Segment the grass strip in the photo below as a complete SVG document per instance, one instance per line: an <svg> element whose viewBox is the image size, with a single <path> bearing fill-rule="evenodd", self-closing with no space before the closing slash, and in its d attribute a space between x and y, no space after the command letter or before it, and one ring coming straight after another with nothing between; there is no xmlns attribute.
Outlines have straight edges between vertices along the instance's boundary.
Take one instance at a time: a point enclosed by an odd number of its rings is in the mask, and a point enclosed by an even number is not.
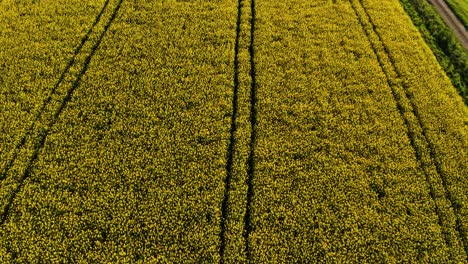
<svg viewBox="0 0 468 264"><path fill-rule="evenodd" d="M468 1L464 0L444 0L458 18L462 22L466 29L468 29Z"/></svg>

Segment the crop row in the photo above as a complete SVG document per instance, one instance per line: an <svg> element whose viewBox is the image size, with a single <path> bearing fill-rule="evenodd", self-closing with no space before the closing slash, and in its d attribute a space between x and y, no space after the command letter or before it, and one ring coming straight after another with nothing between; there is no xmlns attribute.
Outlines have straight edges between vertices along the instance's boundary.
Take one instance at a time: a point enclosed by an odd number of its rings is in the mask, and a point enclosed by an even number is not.
<svg viewBox="0 0 468 264"><path fill-rule="evenodd" d="M465 160L466 134L462 120L466 115L462 102L434 59L428 56L428 50L419 36L408 40L407 33L415 30L396 1L383 5L375 1L359 2L301 1L285 4L269 1L259 1L256 37L258 88L258 136L256 150L257 161L255 170L251 248L254 262L274 261L279 262L320 262L326 260L364 262L391 262L401 259L417 262L463 260L466 256L460 243L462 239L454 226L444 226L454 222L454 217L464 216L453 212L454 205L444 207L449 218L441 227L436 206L431 196L432 185L428 183L420 163L430 164L433 174L435 166L452 164L453 171L447 173L447 189L456 188L455 177L461 185L466 184L466 172L460 160ZM399 80L386 74L393 62L398 69L412 65L411 78L419 80L408 85L414 95L402 104L413 103L418 108L422 121L420 126L408 107L399 110L401 92L395 97L392 88ZM444 151L454 157L449 160L438 150L448 142L434 142L435 129L428 128L427 119L444 114L444 122L438 122L447 129L442 136L453 142ZM423 129L429 143L421 146L426 153L422 162L412 146L410 133L419 133L422 138ZM381 55L386 53L382 44L374 46L379 40L374 28L383 35L382 39L391 51L419 53L395 58L395 63ZM424 98L425 104L417 97L432 90L416 89L422 86L432 85L433 98ZM438 198L448 205L451 199L444 197L444 189L439 178ZM454 232L454 244L446 244L445 235L446 228ZM372 18L379 17L374 26L365 16L366 8ZM441 96L445 100L435 114L434 105ZM462 201L466 201L460 189L452 194ZM452 105L450 115L441 108L448 104ZM425 55L424 63L416 62L420 53ZM432 72L421 71L423 66L428 65ZM381 33L390 24L393 29Z"/></svg>
<svg viewBox="0 0 468 264"><path fill-rule="evenodd" d="M74 58L78 47L74 48L81 38L87 37L86 28L103 5L104 1L83 4L82 1L57 1L53 3L28 4L24 1L4 1L0 3L1 13L0 17L2 26L0 36L0 44L2 48L0 52L2 75L0 80L2 87L0 97L2 102L0 114L1 126L0 141L1 179L5 176L5 168L11 166L10 162L14 157L16 149L29 129L31 124L44 104L45 99L49 96L58 79L62 78L64 68L68 68L66 64L68 58Z"/></svg>
<svg viewBox="0 0 468 264"><path fill-rule="evenodd" d="M396 60L391 51L388 44L383 41L383 36L377 28L374 19L370 16L370 12L365 8L362 1L355 1L353 6L363 26L373 29L366 32L379 60L388 80L402 117L404 119L411 145L415 152L416 157L419 161L421 170L424 172L429 189L431 198L435 204L435 209L446 242L451 251L451 256L456 259L460 256L463 260L463 245L460 246L460 239L463 240L463 230L459 229L461 222L457 211L457 206L451 192L447 190L447 177L446 172L442 171L440 158L431 139L420 109L413 99L414 95L405 81L401 69L397 67Z"/></svg>
<svg viewBox="0 0 468 264"><path fill-rule="evenodd" d="M0 247L19 262L39 262L45 259L75 262L176 262L182 260L192 262L213 262L219 259L220 221L226 171L226 157L232 109L233 66L236 14L236 4L232 1L148 1L142 2L124 1L119 12L73 93L58 118L48 130L43 146L30 166L29 174L13 202L1 233Z"/></svg>
<svg viewBox="0 0 468 264"><path fill-rule="evenodd" d="M404 27L400 29L403 35L399 43L390 37L390 32L396 29L396 25L379 17L383 12L391 16L404 16L404 12L397 2L387 7L380 7L374 0L368 0L363 3L367 7L370 16L375 17L374 23L378 25L377 31L386 45L390 59L392 60L408 96L411 100L416 118L426 145L422 144L422 148L429 153L430 160L422 160L422 163L427 162L436 168L434 175L438 178L434 182L441 187L434 186L449 206L445 211L447 223L453 222L454 233L450 243L453 258L463 260L467 258L468 250L468 194L463 190L468 190L468 164L459 161L468 160L468 129L466 125L468 120L468 111L461 99L451 85L448 79L442 71L440 66L435 61L430 49L424 44L419 50L401 48L401 40L413 46L421 42L418 32L412 27ZM407 17L404 21L410 21Z"/></svg>
<svg viewBox="0 0 468 264"><path fill-rule="evenodd" d="M48 130L54 125L86 71L88 64L115 16L120 4L113 8L114 12L104 12L110 1L107 1L101 11L97 16L91 28L82 39L80 45L76 48L73 56L58 79L57 83L47 91L40 105L31 119L29 129L26 124L26 131L17 131L20 139L10 152L12 153L8 159L2 171L2 179L0 192L1 196L1 214L0 223L2 226L8 217L11 206L17 194L23 186L26 179L30 176L32 164L34 163L45 141L48 134ZM110 16L106 22L100 23L100 19L106 16ZM95 29L101 27L101 31ZM80 54L84 51L85 54Z"/></svg>
<svg viewBox="0 0 468 264"><path fill-rule="evenodd" d="M14 124L22 121L21 126L16 127L16 132L11 130L15 140L5 142L6 148L2 159L3 163L1 174L1 216L0 223L3 224L8 214L8 211L18 191L22 186L25 178L27 178L31 164L37 155L47 135L47 131L55 122L77 84L86 69L86 66L102 38L103 32L99 32L99 27L103 27L104 22L100 23L101 18L107 16L104 12L110 1L106 1L91 27L82 38L80 43L75 49L73 54L61 73L55 77L58 79L55 83L49 83L50 87L39 87L43 89L31 90L31 94L38 96L36 99L33 95L29 98L32 104L36 107L27 113L21 112L21 108L11 108L4 112L6 115L17 114L3 124ZM12 93L9 93L8 86L3 89L8 94L21 93L21 84L17 83L10 88ZM54 9L44 3L43 6L38 3L29 8L35 11L48 8L53 11ZM8 57L8 64L15 65L10 60L15 59L14 55L13 58ZM23 103L28 103L26 96ZM15 74L22 74L21 70ZM44 79L50 82L47 78L52 78L50 76Z"/></svg>

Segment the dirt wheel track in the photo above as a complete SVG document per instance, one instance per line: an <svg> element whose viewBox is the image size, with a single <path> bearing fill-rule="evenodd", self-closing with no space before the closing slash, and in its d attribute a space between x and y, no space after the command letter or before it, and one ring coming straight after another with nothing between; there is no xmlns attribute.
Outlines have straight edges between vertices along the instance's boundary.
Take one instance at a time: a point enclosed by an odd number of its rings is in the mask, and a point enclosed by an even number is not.
<svg viewBox="0 0 468 264"><path fill-rule="evenodd" d="M448 6L445 2L444 0L429 0L429 2L433 5L444 20L455 33L455 34L458 38L464 47L468 50L468 32L465 28L463 24Z"/></svg>

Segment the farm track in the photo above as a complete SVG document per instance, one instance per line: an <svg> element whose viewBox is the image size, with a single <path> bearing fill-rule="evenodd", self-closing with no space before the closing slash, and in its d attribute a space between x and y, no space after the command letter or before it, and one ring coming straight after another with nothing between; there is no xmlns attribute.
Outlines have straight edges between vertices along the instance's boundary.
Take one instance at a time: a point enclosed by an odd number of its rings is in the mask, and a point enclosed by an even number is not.
<svg viewBox="0 0 468 264"><path fill-rule="evenodd" d="M243 229L242 234L244 242L244 251L248 262L252 262L251 247L249 237L252 230L251 222L252 216L252 201L254 193L253 183L253 179L255 175L255 153L257 118L257 88L255 64L255 0L250 0L249 38L250 38L248 45L249 63L250 67L249 76L250 76L249 107L250 138L248 140L247 175L245 181L247 185L245 212L243 219ZM226 232L227 226L226 221L229 216L229 194L231 187L231 182L233 175L233 168L236 145L237 117L239 109L239 47L242 16L243 0L238 1L238 7L236 31L234 67L234 83L232 105L233 112L231 118L230 140L229 142L226 168L227 174L225 181L225 185L224 196L222 206L221 229L220 237L221 241L220 248L220 263L225 263L224 259L226 244Z"/></svg>
<svg viewBox="0 0 468 264"><path fill-rule="evenodd" d="M93 57L109 28L116 17L119 10L124 0L119 0L117 4L113 10L110 18L105 25L97 40L91 48L91 52L87 56L82 64L81 69L76 77L71 84L71 87L66 92L65 96L62 97L58 109L52 113L53 115L47 126L39 131L38 139L34 145L34 149L32 154L27 160L25 167L24 172L17 181L13 190L9 193L7 198L2 200L7 202L3 206L0 216L0 225L3 225L7 219L9 211L14 200L19 191L23 188L24 182L29 176L31 172L31 168L34 162L37 158L41 149L43 147L49 131L54 125L68 102L72 99L73 93L78 87L84 74L85 74ZM25 144L27 136L31 133L36 122L38 121L45 109L52 99L52 95L58 88L65 78L65 76L75 61L75 59L89 38L93 31L93 29L99 22L109 3L109 0L108 0L96 18L92 26L75 51L75 53L72 59L67 66L56 85L40 110L36 115L34 122L31 126L27 133L22 139L15 149L14 158L16 158L18 150ZM15 161L12 158L7 165L2 180L7 178L7 174Z"/></svg>
<svg viewBox="0 0 468 264"><path fill-rule="evenodd" d="M232 109L230 135L227 154L226 169L226 173L223 202L222 203L222 213L220 226L221 230L220 235L220 263L224 263L224 256L226 245L226 220L228 217L228 212L229 192L231 188L231 182L233 174L233 164L236 141L235 135L237 130L236 119L238 112L238 103L239 81L239 44L240 40L241 24L243 0L238 0L237 12L236 31L234 54L234 82L232 104Z"/></svg>
<svg viewBox="0 0 468 264"><path fill-rule="evenodd" d="M407 86L403 83L401 84L392 82L390 74L396 75L396 80L402 80L402 74L396 66L395 61L377 29L376 25L369 14L362 1L362 0L357 1L364 12L367 22L372 26L372 32L377 38L384 52L390 63L391 69L391 73L386 70L383 61L387 58L382 58L379 54L376 44L372 40L371 34L366 28L364 19L359 13L355 5L353 0L351 0L351 4L355 13L359 20L363 30L367 37L385 75L389 86L390 87L398 109L407 129L407 134L420 166L426 177L426 181L429 186L430 195L435 205L435 210L438 217L439 224L442 228L446 244L450 247L454 247L450 233L448 223L444 220L443 211L438 204L434 180L431 180L431 172L435 169L438 177L441 181L445 198L449 203L450 207L454 212L456 219L456 223L455 230L462 243L465 254L468 253L468 247L467 234L463 227L459 209L453 196L448 189L447 177L437 156L434 144L429 139L427 129L424 124L416 104L412 99L414 97ZM404 114L409 113L415 118L417 130L412 129L411 120ZM403 94L402 94L395 88L399 87L403 88ZM430 163L426 162L426 152L429 156ZM409 106L405 108L405 104L402 100L408 101ZM418 141L422 141L422 146L418 145Z"/></svg>
<svg viewBox="0 0 468 264"><path fill-rule="evenodd" d="M376 44L372 40L370 33L366 28L365 23L363 19L359 14L353 1L351 1L351 4L355 13L359 20L363 30L368 38L369 42L383 72L384 72L388 86L391 88L392 94L397 106L398 110L407 130L407 134L410 141L411 146L414 150L418 161L421 167L424 172L426 179L429 185L431 199L435 202L435 193L433 185L430 182L428 174L425 169L421 165L422 161L422 154L419 147L416 142L415 133L411 128L410 120L405 116L405 112L413 110L405 109L405 108L401 100L402 95L398 92L396 88L396 84L391 81L391 78L388 72L385 68L383 60L379 54L377 50ZM436 210L438 218L439 225L443 227L441 212L439 208L436 203ZM449 243L448 235L444 232L444 238L446 243ZM373 30L374 34L378 34L377 33L373 25ZM360 2L362 10L365 10L364 6ZM383 45L383 41L380 40L380 44ZM366 12L368 20L370 17ZM386 53L388 57L388 53L386 52Z"/></svg>
<svg viewBox="0 0 468 264"><path fill-rule="evenodd" d="M252 219L252 202L254 194L253 180L255 176L255 163L256 159L255 154L255 150L257 135L257 83L256 78L255 55L255 34L256 26L255 28L256 19L255 0L251 0L251 17L250 40L249 50L250 58L250 73L251 77L250 110L251 136L249 146L248 169L248 176L247 183L248 187L247 192L247 203L246 212L244 220L244 229L245 249L248 261L252 262L251 246L250 243L249 236L252 231L252 227L251 223Z"/></svg>
<svg viewBox="0 0 468 264"><path fill-rule="evenodd" d="M461 21L460 20L449 7L445 1L443 0L429 0L429 1L435 8L439 13L441 16L453 31L460 41L463 46L468 50L468 32Z"/></svg>
<svg viewBox="0 0 468 264"><path fill-rule="evenodd" d="M9 158L6 165L2 170L2 172L0 175L0 182L5 178L8 172L16 159L19 150L25 145L26 139L31 133L33 131L36 124L39 120L44 111L51 101L52 97L56 92L58 88L64 80L70 69L75 62L76 58L83 48L85 44L89 39L93 31L95 26L98 24L110 1L111 0L107 0L91 26L84 37L81 40L80 44L76 48L72 57L69 61L64 70L61 74L58 80L50 92L48 97L45 99L40 108L36 113L30 126L25 132L19 141L14 147L12 157Z"/></svg>

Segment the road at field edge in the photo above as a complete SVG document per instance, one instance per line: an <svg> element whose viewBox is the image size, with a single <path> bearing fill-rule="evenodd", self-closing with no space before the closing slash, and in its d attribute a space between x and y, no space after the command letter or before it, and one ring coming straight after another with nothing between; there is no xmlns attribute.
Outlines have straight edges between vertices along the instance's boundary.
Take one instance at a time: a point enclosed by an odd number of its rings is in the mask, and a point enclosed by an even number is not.
<svg viewBox="0 0 468 264"><path fill-rule="evenodd" d="M429 0L429 2L433 5L444 20L454 32L455 34L458 38L467 51L468 51L468 32L465 28L463 24L448 6L445 2L444 0Z"/></svg>

